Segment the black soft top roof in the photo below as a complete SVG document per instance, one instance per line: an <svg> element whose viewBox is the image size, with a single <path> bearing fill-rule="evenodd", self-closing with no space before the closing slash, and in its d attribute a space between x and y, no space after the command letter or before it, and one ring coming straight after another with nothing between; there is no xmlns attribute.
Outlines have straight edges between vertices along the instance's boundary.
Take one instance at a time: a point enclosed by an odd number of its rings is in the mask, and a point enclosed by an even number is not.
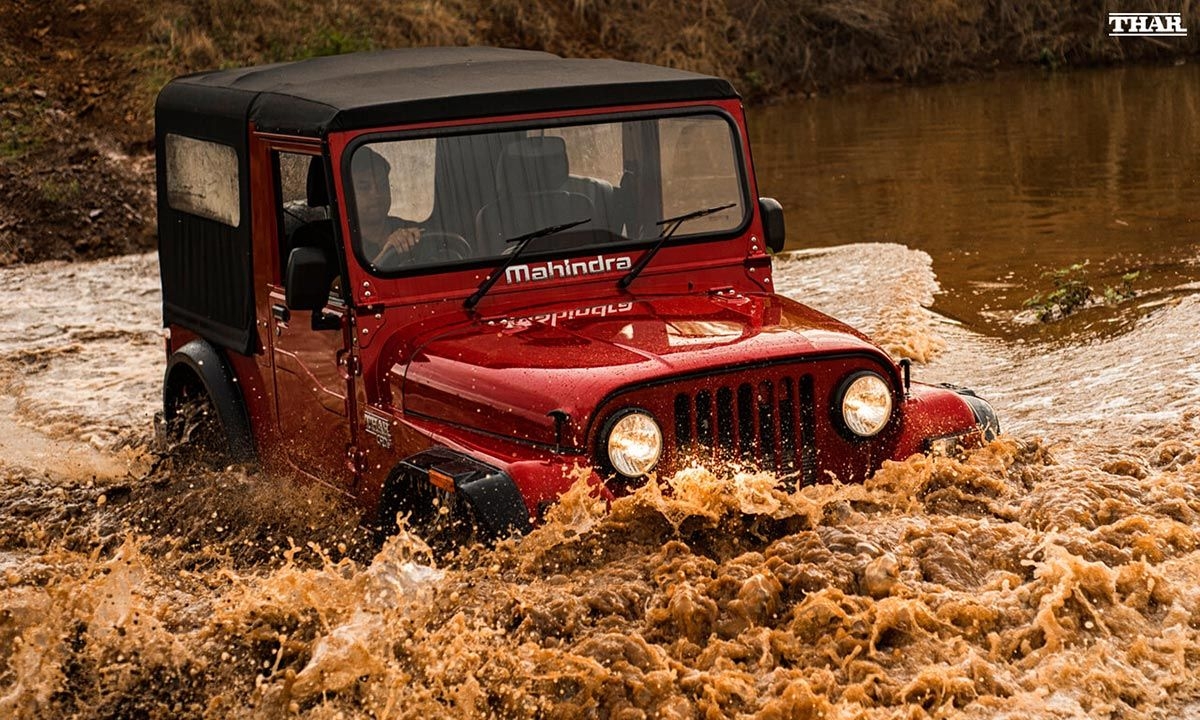
<svg viewBox="0 0 1200 720"><path fill-rule="evenodd" d="M296 62L199 73L179 78L166 85L158 99L158 111L168 116L183 113L252 120L260 130L321 137L332 130L362 128L376 125L642 103L739 97L731 84L719 78L656 66L605 59L565 59L549 53L481 47L399 49L310 59Z"/></svg>

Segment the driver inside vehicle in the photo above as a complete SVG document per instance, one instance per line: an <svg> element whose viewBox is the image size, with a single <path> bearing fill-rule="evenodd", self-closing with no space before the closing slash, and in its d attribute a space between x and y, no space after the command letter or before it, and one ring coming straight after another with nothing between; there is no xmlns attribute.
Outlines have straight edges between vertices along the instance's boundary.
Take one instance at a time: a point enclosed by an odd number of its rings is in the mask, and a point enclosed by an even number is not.
<svg viewBox="0 0 1200 720"><path fill-rule="evenodd" d="M390 215L392 196L390 181L391 165L382 155L366 146L354 153L351 166L361 245L363 256L373 267L399 267L412 263L415 250L421 239L422 229L418 224Z"/></svg>

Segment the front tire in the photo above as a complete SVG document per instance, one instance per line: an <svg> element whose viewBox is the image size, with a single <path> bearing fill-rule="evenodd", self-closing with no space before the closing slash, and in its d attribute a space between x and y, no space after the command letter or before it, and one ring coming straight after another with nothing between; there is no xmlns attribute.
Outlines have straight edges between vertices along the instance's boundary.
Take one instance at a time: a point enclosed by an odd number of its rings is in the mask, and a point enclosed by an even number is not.
<svg viewBox="0 0 1200 720"><path fill-rule="evenodd" d="M415 480L399 477L386 484L380 503L377 540L381 544L398 530L398 517L429 546L435 559L451 558L460 548L470 547L482 541L482 533L473 509L461 493L443 491L422 480Z"/></svg>

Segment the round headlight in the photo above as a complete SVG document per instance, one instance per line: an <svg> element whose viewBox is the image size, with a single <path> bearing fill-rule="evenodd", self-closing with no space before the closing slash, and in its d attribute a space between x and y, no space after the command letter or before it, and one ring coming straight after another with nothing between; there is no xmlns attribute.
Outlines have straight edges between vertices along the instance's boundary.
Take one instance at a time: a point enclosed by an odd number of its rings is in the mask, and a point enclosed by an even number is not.
<svg viewBox="0 0 1200 720"><path fill-rule="evenodd" d="M887 423L892 411L892 394L888 383L879 375L872 373L862 373L849 382L842 395L841 410L843 420L847 428L857 435L863 437L870 437L879 433Z"/></svg>
<svg viewBox="0 0 1200 720"><path fill-rule="evenodd" d="M632 411L622 416L612 425L607 438L607 451L609 460L614 468L623 475L630 477L640 477L651 471L660 458L663 443L661 431L657 423L650 415L640 411Z"/></svg>

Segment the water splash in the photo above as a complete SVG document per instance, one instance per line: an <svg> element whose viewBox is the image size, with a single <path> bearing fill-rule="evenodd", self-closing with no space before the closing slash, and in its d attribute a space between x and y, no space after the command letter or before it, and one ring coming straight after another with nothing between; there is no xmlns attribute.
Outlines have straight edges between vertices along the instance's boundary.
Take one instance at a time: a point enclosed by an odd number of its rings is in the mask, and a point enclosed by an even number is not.
<svg viewBox="0 0 1200 720"><path fill-rule="evenodd" d="M38 454L6 457L0 477L0 711L4 717L580 717L1155 717L1196 712L1200 683L1191 669L1200 661L1200 414L1195 413L1194 301L1163 307L1128 334L1087 345L1035 350L991 345L925 311L931 279L926 258L893 245L796 258L776 276L786 291L840 314L837 303L853 304L882 331L940 338L944 349L917 371L980 384L1016 432L962 458L918 457L887 465L864 485L820 485L785 492L771 475L693 467L606 506L579 484L532 534L488 549L475 547L434 569L420 543L402 534L374 552L354 515L314 488L281 491L267 479L243 472L140 475L37 468ZM110 427L109 439L141 433L157 393L126 392L158 380L156 364L123 366L128 379L90 389L95 404L53 409L46 383L76 372L85 352L39 352L33 371L9 380L13 400L46 410L7 421L71 448L72 425ZM863 265L875 278L838 291L836 275L813 269L823 263ZM4 368L21 367L19 342L3 350ZM111 454L118 444L91 435L86 446ZM108 402L136 405L119 419ZM896 305L896 314L874 313L872 303ZM63 343L64 333L46 333L47 348ZM1118 370L1137 356L1137 374ZM1064 366L1080 383L1059 381Z"/></svg>

